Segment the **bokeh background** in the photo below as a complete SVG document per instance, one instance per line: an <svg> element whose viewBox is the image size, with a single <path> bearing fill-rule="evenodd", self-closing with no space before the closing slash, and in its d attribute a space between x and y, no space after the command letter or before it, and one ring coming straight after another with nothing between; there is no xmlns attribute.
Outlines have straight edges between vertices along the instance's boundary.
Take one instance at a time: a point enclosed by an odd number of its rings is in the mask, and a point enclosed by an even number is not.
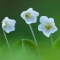
<svg viewBox="0 0 60 60"><path fill-rule="evenodd" d="M52 33L53 39L53 43L59 36L60 38L60 33L59 35L60 31L60 1L58 0L0 0L0 49L1 51L0 56L0 60L40 60L37 58L39 58L40 56L41 60L56 60L60 60L60 52L59 50L55 50L54 48L54 54L53 59L52 58L52 53L51 49L52 51L51 44L51 37L47 38L46 35L45 37L43 33L38 31L38 25L40 24L39 20L40 16L46 16L51 17L55 19L55 23L58 28L58 31L53 34ZM30 9L30 7L39 12L40 14L38 18L37 23L31 24L31 25L33 29L38 43L40 52L39 54L41 55L38 57L37 51L31 49L34 49L32 48L27 48L30 47L25 44L25 46L28 46L26 47L25 48L24 52L22 55L21 50L23 48L19 47L21 48L17 50L16 49L12 56L11 53L10 55L9 50L4 37L1 25L3 23L1 23L2 21L6 16L10 18L10 19L14 19L16 20L16 24L15 29L16 27L15 31L8 34L6 33L9 43L11 47L12 48L14 44L18 41L22 39L28 39L34 41L33 38L33 36L32 35L29 27L25 22L20 16L21 12L28 9L29 7ZM20 45L22 45L21 43ZM24 58L23 56L24 54Z"/></svg>

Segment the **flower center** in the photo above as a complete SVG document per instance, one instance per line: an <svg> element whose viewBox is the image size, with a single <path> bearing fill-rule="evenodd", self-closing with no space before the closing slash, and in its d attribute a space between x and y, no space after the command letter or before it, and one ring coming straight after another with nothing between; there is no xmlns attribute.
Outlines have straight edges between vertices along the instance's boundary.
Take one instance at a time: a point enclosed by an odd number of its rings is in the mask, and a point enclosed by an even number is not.
<svg viewBox="0 0 60 60"><path fill-rule="evenodd" d="M5 28L9 25L8 21L5 21L5 25L4 28Z"/></svg>
<svg viewBox="0 0 60 60"><path fill-rule="evenodd" d="M50 30L52 28L52 24L47 22L45 26L43 27L46 28L48 30Z"/></svg>
<svg viewBox="0 0 60 60"><path fill-rule="evenodd" d="M25 15L26 18L30 18L31 17L31 13L29 12L28 11Z"/></svg>

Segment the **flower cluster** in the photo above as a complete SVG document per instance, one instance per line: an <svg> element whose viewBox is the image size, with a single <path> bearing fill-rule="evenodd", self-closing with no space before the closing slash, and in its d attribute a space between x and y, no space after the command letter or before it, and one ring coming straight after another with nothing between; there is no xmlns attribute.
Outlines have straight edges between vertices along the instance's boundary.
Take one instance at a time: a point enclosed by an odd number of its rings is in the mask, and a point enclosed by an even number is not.
<svg viewBox="0 0 60 60"><path fill-rule="evenodd" d="M49 18L46 16L41 16L40 19L40 24L38 26L38 30L43 32L44 35L48 37L51 36L49 35L57 31L58 30L56 26L55 25L54 18ZM27 10L22 12L20 15L25 21L28 25L29 24L36 23L37 21L37 17L39 16L39 12L38 12L34 10L32 9L34 8L30 8ZM14 19L10 19L7 17L5 17L2 22L2 29L7 33L8 33L15 30L15 26L16 22Z"/></svg>
<svg viewBox="0 0 60 60"><path fill-rule="evenodd" d="M38 25L38 30L43 32L43 34L47 36L48 38L52 32L53 33L58 30L56 26L55 25L54 18L49 18L46 16L41 16L40 19L40 23L42 23ZM24 19L27 24L36 23L37 22L37 18L39 15L40 14L32 9L34 8L29 8L28 10L24 11L21 13L21 17Z"/></svg>

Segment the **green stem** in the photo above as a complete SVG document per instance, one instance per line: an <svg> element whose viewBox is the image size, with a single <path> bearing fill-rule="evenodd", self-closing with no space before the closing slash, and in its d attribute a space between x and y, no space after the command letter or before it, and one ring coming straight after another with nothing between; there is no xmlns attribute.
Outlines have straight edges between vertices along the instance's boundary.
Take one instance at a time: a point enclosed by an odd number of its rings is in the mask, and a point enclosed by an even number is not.
<svg viewBox="0 0 60 60"><path fill-rule="evenodd" d="M37 47L38 47L38 44L34 33L31 25L29 24L30 29L32 34Z"/></svg>
<svg viewBox="0 0 60 60"><path fill-rule="evenodd" d="M20 39L22 40L22 55L25 60L26 52L24 44L24 39Z"/></svg>
<svg viewBox="0 0 60 60"><path fill-rule="evenodd" d="M53 38L51 34L51 39L52 51L52 60L53 60Z"/></svg>
<svg viewBox="0 0 60 60"><path fill-rule="evenodd" d="M10 51L11 53L11 50L7 37L3 29L3 33L7 44Z"/></svg>
<svg viewBox="0 0 60 60"><path fill-rule="evenodd" d="M24 44L24 39L20 39L22 40L22 53L25 49Z"/></svg>
<svg viewBox="0 0 60 60"><path fill-rule="evenodd" d="M29 24L30 29L35 42L38 52L39 56L39 60L41 60L39 49L37 41L33 30L31 25Z"/></svg>

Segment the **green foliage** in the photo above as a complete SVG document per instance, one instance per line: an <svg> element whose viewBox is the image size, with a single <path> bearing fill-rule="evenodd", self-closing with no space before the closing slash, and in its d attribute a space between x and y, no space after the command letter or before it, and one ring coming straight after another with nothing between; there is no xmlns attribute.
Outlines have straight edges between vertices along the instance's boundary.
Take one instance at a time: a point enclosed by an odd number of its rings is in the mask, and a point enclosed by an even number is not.
<svg viewBox="0 0 60 60"><path fill-rule="evenodd" d="M2 49L0 47L0 56L2 53Z"/></svg>
<svg viewBox="0 0 60 60"><path fill-rule="evenodd" d="M21 48L23 45L28 48L35 49L36 49L36 45L35 44L32 40L26 39L23 39L19 40L19 41L15 43L13 47L16 48L20 49L18 48L22 49Z"/></svg>
<svg viewBox="0 0 60 60"><path fill-rule="evenodd" d="M13 45L13 48L14 48L14 57L18 58L18 59L27 60L31 59L31 60L35 60L36 59L37 60L38 58L37 57L38 56L37 49L35 43L32 40L29 40L29 39L22 39L16 42L15 44ZM27 56L29 56L27 57ZM35 58L36 57L36 58Z"/></svg>
<svg viewBox="0 0 60 60"><path fill-rule="evenodd" d="M58 50L60 50L60 37L53 43L53 47Z"/></svg>

